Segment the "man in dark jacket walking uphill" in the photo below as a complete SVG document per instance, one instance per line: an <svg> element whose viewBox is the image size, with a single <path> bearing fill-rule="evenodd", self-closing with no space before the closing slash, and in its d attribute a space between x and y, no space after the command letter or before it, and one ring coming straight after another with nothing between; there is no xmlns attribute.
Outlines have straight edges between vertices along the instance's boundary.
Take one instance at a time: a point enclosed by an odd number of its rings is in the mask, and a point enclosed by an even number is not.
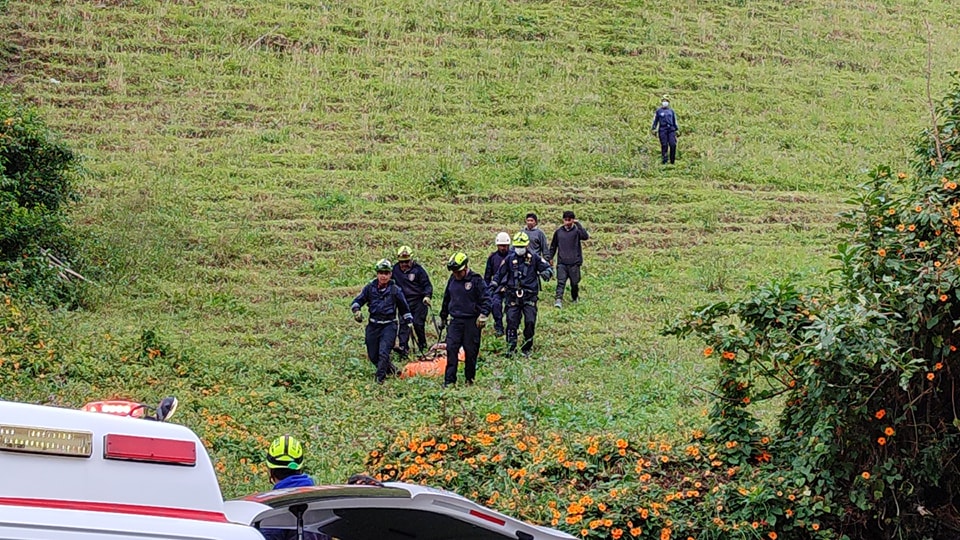
<svg viewBox="0 0 960 540"><path fill-rule="evenodd" d="M377 278L367 284L351 304L351 309L357 322L363 322L363 316L360 310L363 305L368 305L369 321L365 331L365 343L369 360L377 366L376 379L378 383L382 383L388 375L397 373L397 369L389 359L397 336L399 315L403 324L411 324L413 320L409 307L402 291L392 280L392 266L389 260L381 259L376 265Z"/></svg>
<svg viewBox="0 0 960 540"><path fill-rule="evenodd" d="M474 382L481 340L481 332L486 324L491 311L491 302L483 277L468 268L468 258L465 253L457 252L447 261L447 268L451 273L444 292L440 314L440 322L441 328L448 326L446 341L447 363L444 378L444 387L456 383L460 347L464 349L465 359L464 376L468 385Z"/></svg>
<svg viewBox="0 0 960 540"><path fill-rule="evenodd" d="M589 234L576 219L573 211L568 210L563 212L563 226L557 229L553 235L547 260L552 262L554 257L557 256L557 283L555 307L562 308L562 300L567 280L570 280L571 300L575 303L579 298L579 285L581 278L581 266L583 262L582 247L581 242L589 239Z"/></svg>

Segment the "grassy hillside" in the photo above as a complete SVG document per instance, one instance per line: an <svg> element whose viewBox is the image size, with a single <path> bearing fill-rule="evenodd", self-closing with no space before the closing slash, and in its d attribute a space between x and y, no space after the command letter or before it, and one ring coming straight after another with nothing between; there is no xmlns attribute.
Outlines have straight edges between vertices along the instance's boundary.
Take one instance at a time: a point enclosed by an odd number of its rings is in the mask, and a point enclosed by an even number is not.
<svg viewBox="0 0 960 540"><path fill-rule="evenodd" d="M960 65L960 38L949 24L952 2L857 2L369 1L338 2L13 0L0 15L4 85L32 103L88 160L83 200L74 215L88 251L80 270L97 282L85 311L53 314L49 328L60 373L7 386L0 397L67 404L116 395L152 400L172 392L184 402L180 421L201 432L222 464L225 491L232 495L267 485L239 464L260 461L264 437L291 430L311 443L313 472L323 481L341 480L357 468L364 451L387 434L433 422L447 415L499 413L572 434L606 431L638 438L677 437L702 422L712 367L704 363L696 345L657 336L662 323L698 304L734 296L751 282L792 274L806 281L823 280L836 239L835 215L866 170L879 163L904 164L914 134L928 123L925 70L930 39L933 97L946 86L945 72ZM478 386L444 392L434 380L396 381L377 388L363 349L362 328L349 318L348 301L372 275L372 262L411 244L441 290L446 278L443 263L453 250L465 250L480 268L498 230L516 231L527 211L536 211L549 235L567 208L576 210L590 232L581 305L558 311L543 304L533 360L506 360L490 331L484 338ZM648 127L661 94L671 95L681 129L679 163L664 169Z"/></svg>

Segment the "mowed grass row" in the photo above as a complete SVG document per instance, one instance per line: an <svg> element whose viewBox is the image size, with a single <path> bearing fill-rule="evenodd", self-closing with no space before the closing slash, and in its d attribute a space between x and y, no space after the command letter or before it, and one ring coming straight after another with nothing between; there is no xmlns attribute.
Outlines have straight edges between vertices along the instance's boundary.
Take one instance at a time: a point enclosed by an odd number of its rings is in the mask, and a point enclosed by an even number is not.
<svg viewBox="0 0 960 540"><path fill-rule="evenodd" d="M260 460L261 438L287 429L308 439L316 453L312 469L322 481L342 481L376 439L452 416L495 411L569 434L607 430L639 438L683 437L689 427L702 425L711 369L694 343L679 343L656 334L665 323L699 303L735 297L747 284L790 274L805 282L822 282L836 241L835 216L865 170L880 162L903 163L913 135L927 123L925 73L929 23L934 97L960 55L956 35L948 28L949 1L906 6L877 3L687 2L340 2L82 2L11 2L0 18L5 37L3 81L43 111L50 124L86 155L89 171L74 221L85 240L85 272L98 282L85 311L56 314L59 345L71 376L5 391L3 397L71 404L117 394L150 400L174 392L184 404L181 421L199 431L225 466L224 489L234 495L266 484L241 468L238 459ZM435 380L395 381L377 388L363 350L362 327L349 319L348 301L372 275L371 264L409 243L441 289L447 277L442 265L453 250L465 250L479 270L498 230L516 231L526 211L538 212L549 235L565 209L575 209L590 230L582 304L559 310L542 306L535 356L528 362L500 357L503 342L485 336L478 387L443 392ZM673 168L660 168L657 140L647 133L654 108L661 94L671 94L681 125L680 162ZM130 355L149 348L164 351L159 358Z"/></svg>

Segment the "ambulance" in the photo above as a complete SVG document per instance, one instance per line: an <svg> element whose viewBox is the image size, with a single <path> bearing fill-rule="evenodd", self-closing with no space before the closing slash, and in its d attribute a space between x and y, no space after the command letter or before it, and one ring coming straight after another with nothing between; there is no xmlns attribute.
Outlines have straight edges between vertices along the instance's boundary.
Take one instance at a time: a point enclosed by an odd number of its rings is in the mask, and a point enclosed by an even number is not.
<svg viewBox="0 0 960 540"><path fill-rule="evenodd" d="M77 410L0 401L0 539L33 540L227 540L264 540L264 536L286 540L454 540L574 540L573 536L556 530L524 523L449 492L413 484L335 485L293 488L260 493L224 502L210 458L197 436L189 428L161 421L169 417L176 405L166 400L150 415L141 404L102 402Z"/></svg>

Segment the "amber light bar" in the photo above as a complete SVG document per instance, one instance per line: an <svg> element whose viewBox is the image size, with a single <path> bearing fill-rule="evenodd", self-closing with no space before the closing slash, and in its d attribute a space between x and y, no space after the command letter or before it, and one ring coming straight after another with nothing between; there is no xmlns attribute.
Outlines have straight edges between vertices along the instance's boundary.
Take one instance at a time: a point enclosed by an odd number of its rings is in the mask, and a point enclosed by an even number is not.
<svg viewBox="0 0 960 540"><path fill-rule="evenodd" d="M92 453L93 434L89 432L54 429L39 427L4 425L0 424L0 451L5 451L78 457L90 457Z"/></svg>

